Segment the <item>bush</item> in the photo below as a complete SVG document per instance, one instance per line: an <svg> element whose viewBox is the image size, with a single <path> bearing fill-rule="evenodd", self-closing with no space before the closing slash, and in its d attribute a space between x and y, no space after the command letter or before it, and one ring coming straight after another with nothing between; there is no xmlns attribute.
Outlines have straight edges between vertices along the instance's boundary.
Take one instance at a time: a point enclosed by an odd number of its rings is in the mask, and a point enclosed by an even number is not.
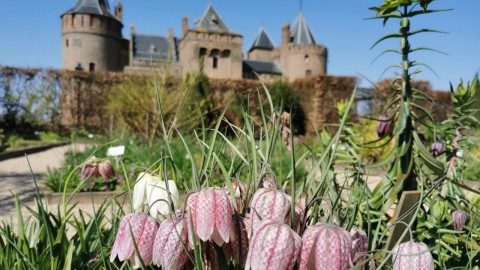
<svg viewBox="0 0 480 270"><path fill-rule="evenodd" d="M292 122L293 130L295 135L305 135L305 113L302 108L300 104L300 98L295 90L290 84L280 81L276 81L268 88L271 96L273 105L278 108L283 105L283 111L291 111Z"/></svg>

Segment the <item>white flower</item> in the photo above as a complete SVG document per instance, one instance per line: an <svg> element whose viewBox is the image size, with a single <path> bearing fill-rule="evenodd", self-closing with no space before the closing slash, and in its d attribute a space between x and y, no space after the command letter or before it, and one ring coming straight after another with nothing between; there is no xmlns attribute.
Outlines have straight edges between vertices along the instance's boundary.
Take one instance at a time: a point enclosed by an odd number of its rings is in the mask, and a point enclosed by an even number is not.
<svg viewBox="0 0 480 270"><path fill-rule="evenodd" d="M170 206L172 202L175 208L177 208L179 199L179 193L174 181L170 180L166 182L161 180L159 176L153 176L148 173L140 173L134 186L133 199L133 208L136 210L140 208L143 204L147 204L150 208L150 215L154 217L158 214L165 215L171 212ZM171 202L168 205L165 201Z"/></svg>

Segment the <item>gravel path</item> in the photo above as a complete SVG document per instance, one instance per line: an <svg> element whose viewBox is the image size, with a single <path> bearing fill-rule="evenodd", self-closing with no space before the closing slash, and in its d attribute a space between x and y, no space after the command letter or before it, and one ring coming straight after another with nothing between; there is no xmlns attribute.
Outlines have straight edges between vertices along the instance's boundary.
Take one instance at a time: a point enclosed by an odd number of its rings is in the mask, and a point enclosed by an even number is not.
<svg viewBox="0 0 480 270"><path fill-rule="evenodd" d="M26 157L14 158L0 162L0 221L10 218L14 211L14 193L18 196L23 205L30 205L36 195L36 190L32 173L40 187L41 191L45 188L42 181L42 177L49 169L59 168L64 160L66 152L70 150L79 151L85 150L88 145L81 143L76 143L50 149L43 152L33 154L28 156L28 162ZM31 166L30 171L29 162Z"/></svg>

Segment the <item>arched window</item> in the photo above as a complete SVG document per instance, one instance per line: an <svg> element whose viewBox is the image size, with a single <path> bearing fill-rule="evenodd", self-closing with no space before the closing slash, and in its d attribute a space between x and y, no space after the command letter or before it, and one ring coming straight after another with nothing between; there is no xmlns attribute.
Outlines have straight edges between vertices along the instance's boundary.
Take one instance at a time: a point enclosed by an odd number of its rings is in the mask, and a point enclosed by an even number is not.
<svg viewBox="0 0 480 270"><path fill-rule="evenodd" d="M305 55L304 58L304 62L307 63L309 62L309 55Z"/></svg>
<svg viewBox="0 0 480 270"><path fill-rule="evenodd" d="M231 51L229 50L225 50L223 51L222 52L221 57L225 58L230 57Z"/></svg>
<svg viewBox="0 0 480 270"><path fill-rule="evenodd" d="M205 57L205 56L207 53L207 49L202 47L202 48L199 49L199 57Z"/></svg>

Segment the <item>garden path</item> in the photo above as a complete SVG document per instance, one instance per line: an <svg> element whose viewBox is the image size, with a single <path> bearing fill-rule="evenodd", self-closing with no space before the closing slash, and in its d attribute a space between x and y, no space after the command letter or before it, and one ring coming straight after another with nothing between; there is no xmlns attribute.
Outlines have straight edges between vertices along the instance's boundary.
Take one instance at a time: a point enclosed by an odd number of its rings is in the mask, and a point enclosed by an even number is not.
<svg viewBox="0 0 480 270"><path fill-rule="evenodd" d="M26 157L21 157L0 161L0 222L10 219L15 212L14 194L16 194L24 206L32 206L36 194L36 190L33 175L38 182L40 190L44 190L45 188L41 177L50 169L59 168L64 160L66 152L70 150L77 151L84 151L88 145L84 143L74 143L68 145L57 147L38 153L32 154L28 156L28 162ZM22 208L22 212L29 211L25 208ZM31 166L30 171L29 162ZM29 213L22 213L25 215Z"/></svg>

